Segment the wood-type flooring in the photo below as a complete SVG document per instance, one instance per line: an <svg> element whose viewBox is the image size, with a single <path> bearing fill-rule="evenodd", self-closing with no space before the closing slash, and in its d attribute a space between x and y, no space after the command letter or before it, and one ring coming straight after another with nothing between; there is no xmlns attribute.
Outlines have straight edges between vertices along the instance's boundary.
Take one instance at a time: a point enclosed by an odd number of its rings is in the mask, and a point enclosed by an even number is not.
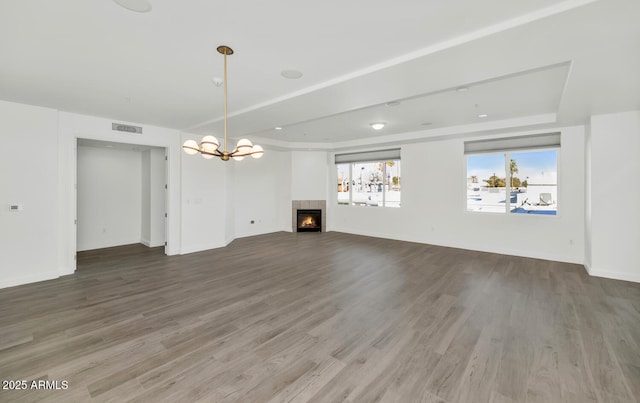
<svg viewBox="0 0 640 403"><path fill-rule="evenodd" d="M238 239L225 248L181 256L165 256L162 249L133 245L79 253L77 273L59 279L0 290L0 379L12 388L0 390L0 401L241 402L637 402L640 395L640 284L590 277L580 265L562 263L337 233L281 233ZM15 390L8 382L25 381L27 390Z"/></svg>

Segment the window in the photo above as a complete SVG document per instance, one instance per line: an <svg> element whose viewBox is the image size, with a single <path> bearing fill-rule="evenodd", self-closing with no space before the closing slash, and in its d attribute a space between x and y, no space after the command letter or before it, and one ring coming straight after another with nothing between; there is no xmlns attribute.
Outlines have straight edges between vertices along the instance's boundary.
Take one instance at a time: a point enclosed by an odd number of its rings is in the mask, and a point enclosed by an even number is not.
<svg viewBox="0 0 640 403"><path fill-rule="evenodd" d="M351 186L350 164L337 164L338 186L337 190L338 194L337 196L338 204L345 205L350 205L350 193L352 185Z"/></svg>
<svg viewBox="0 0 640 403"><path fill-rule="evenodd" d="M559 134L552 134L464 143L467 156L467 211L503 213L508 211L512 214L533 214L556 215L558 206L557 159L557 149L560 139Z"/></svg>
<svg viewBox="0 0 640 403"><path fill-rule="evenodd" d="M337 187L337 198L338 204L347 205L377 207L400 207L401 199L401 163L398 149L363 153L345 154L336 155Z"/></svg>
<svg viewBox="0 0 640 403"><path fill-rule="evenodd" d="M505 202L506 198L505 173L505 153L501 154L493 154L471 155L467 156L467 211L494 212L505 212L506 206Z"/></svg>

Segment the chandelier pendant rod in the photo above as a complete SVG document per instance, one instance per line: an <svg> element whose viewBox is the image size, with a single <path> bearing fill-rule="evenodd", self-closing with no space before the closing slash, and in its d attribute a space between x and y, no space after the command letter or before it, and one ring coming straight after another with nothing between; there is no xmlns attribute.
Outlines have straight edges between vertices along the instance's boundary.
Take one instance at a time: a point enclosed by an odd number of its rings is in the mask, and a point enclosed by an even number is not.
<svg viewBox="0 0 640 403"><path fill-rule="evenodd" d="M216 50L223 55L224 59L223 84L223 110L224 138L222 150L220 149L218 140L213 136L209 135L205 136L199 144L194 140L189 140L185 141L182 147L185 152L190 155L199 153L207 159L214 157L218 157L224 161L228 161L232 158L239 161L245 157L250 155L257 160L263 156L264 151L261 146L252 144L250 140L244 138L239 140L236 147L231 151L227 151L227 112L228 108L227 101L227 93L228 89L227 82L227 56L235 53L229 46L221 45Z"/></svg>
<svg viewBox="0 0 640 403"><path fill-rule="evenodd" d="M224 58L224 69L223 76L224 104L223 102L224 108L224 141L223 150L226 154L227 150L227 52L225 48L223 52Z"/></svg>

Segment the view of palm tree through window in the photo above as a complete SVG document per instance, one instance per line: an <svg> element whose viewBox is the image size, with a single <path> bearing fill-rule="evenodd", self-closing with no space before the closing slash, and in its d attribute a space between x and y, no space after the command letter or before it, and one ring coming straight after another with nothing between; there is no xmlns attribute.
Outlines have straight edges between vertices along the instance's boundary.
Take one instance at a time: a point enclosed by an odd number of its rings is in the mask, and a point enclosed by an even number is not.
<svg viewBox="0 0 640 403"><path fill-rule="evenodd" d="M534 214L557 215L557 150L545 150L467 155L467 210L477 212L496 212L503 213L507 211L517 214Z"/></svg>
<svg viewBox="0 0 640 403"><path fill-rule="evenodd" d="M361 162L354 163L336 164L337 176L338 204L359 206L400 207L401 195L401 161L396 159L391 161Z"/></svg>

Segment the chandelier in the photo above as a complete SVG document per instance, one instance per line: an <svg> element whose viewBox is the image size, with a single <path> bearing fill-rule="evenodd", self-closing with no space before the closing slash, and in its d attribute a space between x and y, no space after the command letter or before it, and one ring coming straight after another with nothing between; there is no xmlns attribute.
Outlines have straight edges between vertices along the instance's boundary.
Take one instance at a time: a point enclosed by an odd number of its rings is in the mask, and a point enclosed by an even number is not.
<svg viewBox="0 0 640 403"><path fill-rule="evenodd" d="M256 159L261 158L264 152L263 148L258 145L253 145L251 141L247 139L240 139L237 143L235 149L231 151L227 151L227 56L235 53L229 46L218 46L217 51L224 55L224 76L223 80L224 90L224 138L223 149L220 151L220 144L216 137L209 135L205 136L199 144L193 140L186 140L182 147L186 154L193 155L200 153L206 159L210 159L214 157L218 157L224 161L228 161L231 158L238 161L249 155Z"/></svg>

